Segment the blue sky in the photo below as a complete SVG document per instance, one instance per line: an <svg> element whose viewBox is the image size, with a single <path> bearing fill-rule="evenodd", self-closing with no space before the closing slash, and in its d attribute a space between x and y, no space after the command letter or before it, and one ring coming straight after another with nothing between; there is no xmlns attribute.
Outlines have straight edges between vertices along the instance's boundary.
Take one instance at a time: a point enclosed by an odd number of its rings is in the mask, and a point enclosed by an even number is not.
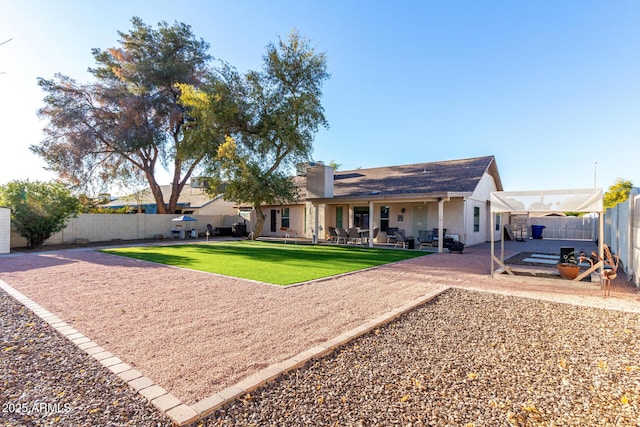
<svg viewBox="0 0 640 427"><path fill-rule="evenodd" d="M319 50L326 52L331 79L325 85L323 103L331 127L316 134L314 159L342 163L342 170L494 155L506 190L583 188L595 185L606 189L619 177L640 185L640 24L640 2L634 0L604 1L428 1L216 1L72 1L0 0L0 41L13 40L0 46L0 185L14 179L48 180L54 176L43 169L44 163L27 149L42 140L43 123L35 116L44 96L36 83L36 77L51 78L57 71L84 83L92 78L86 69L94 65L91 49L117 46L117 31L129 32L131 16L139 16L147 24L182 22L191 25L194 34L211 44L210 53L244 71L261 68L265 45L287 35L294 27Z"/></svg>

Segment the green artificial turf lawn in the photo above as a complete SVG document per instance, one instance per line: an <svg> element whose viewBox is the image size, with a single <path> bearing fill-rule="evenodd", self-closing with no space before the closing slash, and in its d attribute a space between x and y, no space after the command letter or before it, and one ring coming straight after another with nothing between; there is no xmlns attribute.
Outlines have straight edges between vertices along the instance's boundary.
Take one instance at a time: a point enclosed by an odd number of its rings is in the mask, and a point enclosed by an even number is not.
<svg viewBox="0 0 640 427"><path fill-rule="evenodd" d="M275 243L251 241L237 241L206 244L133 247L102 250L104 252L164 264L280 285L287 285L358 270L425 255L425 253L414 251L338 246Z"/></svg>

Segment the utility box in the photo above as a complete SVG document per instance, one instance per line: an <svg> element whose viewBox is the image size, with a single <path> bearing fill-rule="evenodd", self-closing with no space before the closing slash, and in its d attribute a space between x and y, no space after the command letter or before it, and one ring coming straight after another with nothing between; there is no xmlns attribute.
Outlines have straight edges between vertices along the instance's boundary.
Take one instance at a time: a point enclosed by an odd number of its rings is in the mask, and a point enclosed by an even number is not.
<svg viewBox="0 0 640 427"><path fill-rule="evenodd" d="M10 254L10 246L11 224L11 209L4 207L0 207L0 254Z"/></svg>

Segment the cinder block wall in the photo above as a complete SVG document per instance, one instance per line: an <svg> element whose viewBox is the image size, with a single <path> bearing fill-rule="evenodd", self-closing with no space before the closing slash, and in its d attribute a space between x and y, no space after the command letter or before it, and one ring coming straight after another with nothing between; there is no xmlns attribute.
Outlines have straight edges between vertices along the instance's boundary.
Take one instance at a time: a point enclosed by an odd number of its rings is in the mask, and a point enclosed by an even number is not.
<svg viewBox="0 0 640 427"><path fill-rule="evenodd" d="M195 222L171 222L177 215L143 214L81 214L77 217L69 220L65 229L55 234L43 244L46 245L73 243L78 239L86 239L92 242L106 242L117 239L122 240L151 239L158 235L162 235L166 238L170 238L172 228L179 226L185 230L195 229L198 233L206 231L206 225L210 224L215 227L231 226L232 223L243 221L241 217L225 215L202 215L194 216L199 220ZM27 246L27 240L11 231L10 248Z"/></svg>

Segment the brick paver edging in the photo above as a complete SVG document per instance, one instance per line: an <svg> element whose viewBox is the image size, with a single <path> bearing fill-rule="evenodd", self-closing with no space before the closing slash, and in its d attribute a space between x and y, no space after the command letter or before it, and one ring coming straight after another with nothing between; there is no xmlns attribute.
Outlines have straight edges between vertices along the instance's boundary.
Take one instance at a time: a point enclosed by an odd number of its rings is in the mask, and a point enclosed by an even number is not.
<svg viewBox="0 0 640 427"><path fill-rule="evenodd" d="M338 347L400 316L408 311L433 299L449 288L439 287L422 296L338 336L300 353L294 357L272 365L251 375L238 383L197 402L193 405L189 406L150 379L97 344L61 319L0 279L0 288L37 315L83 351L107 368L144 397L159 410L165 414L177 424L183 426L194 422L214 412L222 406L274 380L285 373L302 366L312 359L326 355Z"/></svg>

